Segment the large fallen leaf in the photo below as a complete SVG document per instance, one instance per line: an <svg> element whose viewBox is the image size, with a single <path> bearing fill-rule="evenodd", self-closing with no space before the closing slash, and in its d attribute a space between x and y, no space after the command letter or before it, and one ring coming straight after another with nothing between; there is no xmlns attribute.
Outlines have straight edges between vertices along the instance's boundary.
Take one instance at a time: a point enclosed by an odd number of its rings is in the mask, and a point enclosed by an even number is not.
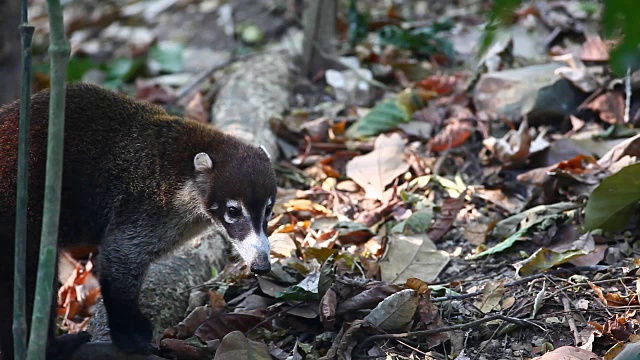
<svg viewBox="0 0 640 360"><path fill-rule="evenodd" d="M577 257L588 253L589 252L582 249L571 250L560 253L558 253L546 248L541 248L528 258L524 260L517 262L513 265L516 269L516 273L520 276L528 276L537 272L541 272L555 266L566 262Z"/></svg>
<svg viewBox="0 0 640 360"><path fill-rule="evenodd" d="M396 233L391 235L389 243L389 250L386 257L379 262L381 270L381 274L382 280L391 283L403 283L410 278L417 278L428 283L435 280L439 274L449 261L450 257L448 253L437 249L434 243L425 234L408 236Z"/></svg>
<svg viewBox="0 0 640 360"><path fill-rule="evenodd" d="M347 176L357 183L365 190L367 198L383 200L383 194L386 186L409 169L409 164L405 161L404 154L404 146L405 142L399 134L394 133L389 135L380 135L376 140L374 144L374 150L367 154L355 157L347 163L346 170Z"/></svg>
<svg viewBox="0 0 640 360"><path fill-rule="evenodd" d="M211 340L221 339L231 332L236 330L245 332L256 326L264 320L263 317L250 314L234 313L220 313L212 316L204 322L196 329L195 334L201 341L205 342Z"/></svg>
<svg viewBox="0 0 640 360"><path fill-rule="evenodd" d="M593 352L569 346L563 346L553 351L549 352L542 356L534 358L533 360L598 360L602 358L593 353Z"/></svg>
<svg viewBox="0 0 640 360"><path fill-rule="evenodd" d="M417 292L412 289L406 289L391 295L378 304L363 320L368 322L387 332L402 330L412 319L415 314L418 304L418 299Z"/></svg>
<svg viewBox="0 0 640 360"><path fill-rule="evenodd" d="M572 202L560 202L549 205L540 205L514 215L498 222L493 229L493 235L499 238L503 237L516 231L519 224L521 227L530 226L545 220L549 217L565 211L572 210L581 206L579 204Z"/></svg>
<svg viewBox="0 0 640 360"><path fill-rule="evenodd" d="M636 163L625 168L603 180L601 184L593 191L587 203L586 209L585 224L586 228L590 230L601 228L607 230L620 230L627 224L640 198L640 163Z"/></svg>
<svg viewBox="0 0 640 360"><path fill-rule="evenodd" d="M401 290L400 286L380 282L378 285L364 291L352 297L341 302L337 306L337 314L340 315L344 314L350 311L366 309L372 309L383 300L392 294Z"/></svg>
<svg viewBox="0 0 640 360"><path fill-rule="evenodd" d="M238 359L255 360L271 360L271 357L267 347L264 343L247 339L240 331L233 331L225 336L217 349L214 360L234 360Z"/></svg>
<svg viewBox="0 0 640 360"><path fill-rule="evenodd" d="M502 281L490 282L484 287L482 299L478 301L474 304L478 309L484 313L487 313L495 310L497 311L501 310L500 305L503 296L505 291L504 284L504 280L500 280Z"/></svg>

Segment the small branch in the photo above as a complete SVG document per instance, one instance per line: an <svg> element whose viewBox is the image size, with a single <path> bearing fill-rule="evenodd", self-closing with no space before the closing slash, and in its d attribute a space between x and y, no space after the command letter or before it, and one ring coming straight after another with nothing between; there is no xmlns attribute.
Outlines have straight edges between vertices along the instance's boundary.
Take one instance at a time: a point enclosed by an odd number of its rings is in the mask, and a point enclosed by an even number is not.
<svg viewBox="0 0 640 360"><path fill-rule="evenodd" d="M571 309L570 305L569 300L566 296L562 296L562 300L564 312L565 317L572 332L574 337L574 344L575 346L579 346L580 340L579 332L576 326L575 320L574 319L571 313Z"/></svg>
<svg viewBox="0 0 640 360"><path fill-rule="evenodd" d="M598 271L611 268L607 266L602 266L596 265L594 266L582 266L573 268L561 269L540 273L525 277L507 284L505 284L505 287L511 287L534 280L540 278L565 272L573 272L571 273L585 272ZM456 295L433 298L432 301L434 303L453 300L458 300L476 297L482 294L481 290L477 292L461 295ZM574 286L578 286L578 284Z"/></svg>
<svg viewBox="0 0 640 360"><path fill-rule="evenodd" d="M363 341L358 346L358 348L363 349L368 344L377 340L396 339L404 339L419 336L423 336L458 330L466 330L474 328L491 321L498 320L502 320L516 325L523 326L537 325L534 322L506 316L499 314L490 316L464 324L455 325L442 327L434 329L425 330L393 334L379 334L370 336Z"/></svg>
<svg viewBox="0 0 640 360"><path fill-rule="evenodd" d="M631 90L631 89L630 67L627 67L627 70L625 80L625 102L624 123L628 124L630 120L630 116L631 96L632 95Z"/></svg>

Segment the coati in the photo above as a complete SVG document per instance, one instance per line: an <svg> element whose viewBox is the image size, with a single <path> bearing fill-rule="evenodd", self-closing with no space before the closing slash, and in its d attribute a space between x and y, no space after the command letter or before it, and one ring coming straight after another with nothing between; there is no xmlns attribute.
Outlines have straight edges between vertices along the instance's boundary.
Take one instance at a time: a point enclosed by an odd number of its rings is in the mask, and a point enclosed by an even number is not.
<svg viewBox="0 0 640 360"><path fill-rule="evenodd" d="M151 352L152 326L139 310L138 297L145 272L151 262L212 226L218 226L254 273L270 272L269 249L266 227L276 195L275 173L269 157L263 149L247 144L210 126L172 116L156 105L135 101L128 97L89 84L69 84L66 91L63 173L58 249L83 244L97 244L99 249L98 264L102 294L107 312L112 341L122 351L130 353L147 353ZM19 101L0 107L0 290L0 345L5 359L13 359L12 318L16 189ZM29 160L28 234L27 255L27 315L31 318L42 220L49 106L49 92L45 90L32 96ZM50 337L48 354L55 354L60 341Z"/></svg>

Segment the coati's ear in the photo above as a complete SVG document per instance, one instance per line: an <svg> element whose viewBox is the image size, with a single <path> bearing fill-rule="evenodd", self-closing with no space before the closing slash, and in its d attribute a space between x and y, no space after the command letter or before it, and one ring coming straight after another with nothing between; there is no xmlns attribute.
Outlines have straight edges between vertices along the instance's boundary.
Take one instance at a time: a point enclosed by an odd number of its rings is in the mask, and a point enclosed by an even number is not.
<svg viewBox="0 0 640 360"><path fill-rule="evenodd" d="M267 150L263 145L259 145L261 146L259 148L265 153L269 160L271 160L271 156Z"/></svg>
<svg viewBox="0 0 640 360"><path fill-rule="evenodd" d="M211 159L208 154L207 154L203 152L202 153L198 153L194 158L194 164L196 171L200 171L200 172L209 170L213 168L213 163Z"/></svg>

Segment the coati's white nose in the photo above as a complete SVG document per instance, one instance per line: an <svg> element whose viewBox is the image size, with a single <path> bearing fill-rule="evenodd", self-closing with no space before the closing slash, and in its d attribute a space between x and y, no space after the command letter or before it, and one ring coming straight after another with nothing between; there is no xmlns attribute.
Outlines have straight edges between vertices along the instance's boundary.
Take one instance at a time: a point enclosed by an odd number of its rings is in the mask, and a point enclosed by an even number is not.
<svg viewBox="0 0 640 360"><path fill-rule="evenodd" d="M255 257L251 260L250 265L250 270L257 274L263 274L268 273L271 269L269 257L270 255L270 245L268 237L262 233L258 238L258 243L256 247L255 246L256 252Z"/></svg>

